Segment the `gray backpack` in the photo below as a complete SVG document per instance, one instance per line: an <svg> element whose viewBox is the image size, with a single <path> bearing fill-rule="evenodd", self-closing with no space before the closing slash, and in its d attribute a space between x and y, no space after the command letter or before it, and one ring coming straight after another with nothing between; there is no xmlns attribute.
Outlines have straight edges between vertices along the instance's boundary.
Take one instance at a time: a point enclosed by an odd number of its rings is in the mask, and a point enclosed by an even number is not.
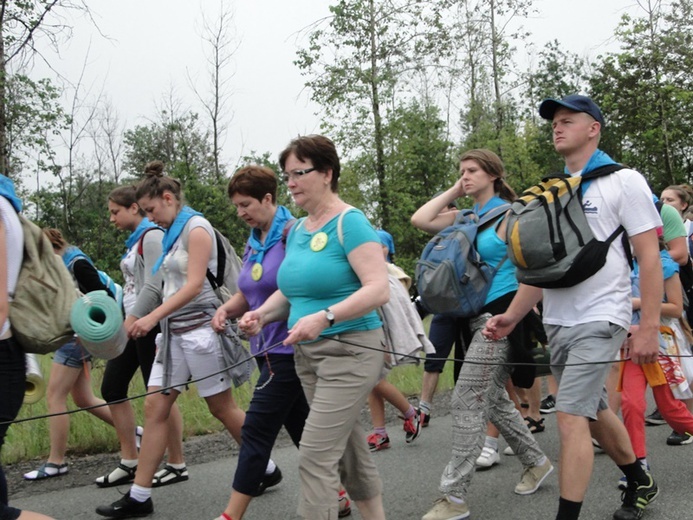
<svg viewBox="0 0 693 520"><path fill-rule="evenodd" d="M506 237L508 257L516 267L516 277L520 283L545 288L563 288L577 285L592 276L604 266L610 245L622 233L626 255L630 257L630 248L624 227L620 226L604 241L596 240L586 218L582 201L583 183L623 169L621 164L609 164L580 176L571 177L563 174L543 179L541 183L525 190L519 199L514 202L508 215Z"/></svg>

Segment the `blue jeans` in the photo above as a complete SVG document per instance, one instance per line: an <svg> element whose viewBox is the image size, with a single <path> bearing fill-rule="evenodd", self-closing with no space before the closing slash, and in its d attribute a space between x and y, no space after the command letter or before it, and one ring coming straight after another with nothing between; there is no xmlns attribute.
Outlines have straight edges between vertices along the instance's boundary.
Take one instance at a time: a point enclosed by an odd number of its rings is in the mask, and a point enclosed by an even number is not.
<svg viewBox="0 0 693 520"><path fill-rule="evenodd" d="M78 344L75 340L71 340L56 351L54 355L53 362L57 364L61 364L68 367L81 369L85 363L91 361L92 357L84 347Z"/></svg>
<svg viewBox="0 0 693 520"><path fill-rule="evenodd" d="M25 355L13 338L0 341L0 422L9 422L15 419L21 407L25 391ZM0 464L0 520L16 520L22 511L8 506L8 490L5 475L2 467ZM4 442L9 424L0 425L0 450Z"/></svg>
<svg viewBox="0 0 693 520"><path fill-rule="evenodd" d="M260 375L247 412L241 434L242 440L237 467L234 478L233 489L248 496L257 496L258 488L265 474L266 467L270 457L271 451L282 425L286 428L294 444L298 447L309 411L309 407L299 378L296 372L293 354L269 354L257 358Z"/></svg>

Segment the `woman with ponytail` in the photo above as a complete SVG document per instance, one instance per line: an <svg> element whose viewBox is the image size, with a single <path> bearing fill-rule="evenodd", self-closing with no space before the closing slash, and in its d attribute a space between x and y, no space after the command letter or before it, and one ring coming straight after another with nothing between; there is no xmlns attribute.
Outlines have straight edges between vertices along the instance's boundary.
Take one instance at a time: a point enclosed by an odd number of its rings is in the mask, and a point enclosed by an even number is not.
<svg viewBox="0 0 693 520"><path fill-rule="evenodd" d="M452 414L454 418L452 450L451 458L442 475L439 488L443 495L422 520L438 520L469 517L470 511L466 502L468 488L474 473L475 464L486 442L497 441L484 436L488 420L498 428L519 459L523 467L522 477L515 489L515 493L525 495L534 493L554 467L539 447L505 389L512 372L507 365L531 345L528 327L518 326L509 337L498 341L487 341L480 335L486 321L494 314L502 313L509 305L518 288L514 266L506 259L505 221L502 215L477 230L476 248L483 261L497 269L480 315L464 321L463 332L468 349L451 400ZM491 210L516 199L516 194L506 182L503 163L495 153L484 148L465 152L460 159L460 177L454 186L425 204L411 218L413 225L434 235L456 222L457 214L441 211L458 198L466 195L474 200L473 212L480 217Z"/></svg>
<svg viewBox="0 0 693 520"><path fill-rule="evenodd" d="M248 356L240 341L228 328L227 334L218 334L211 328L211 320L221 303L206 276L207 271L217 272L217 248L214 229L204 216L185 204L180 182L163 174L163 162L155 161L148 164L145 170L146 178L137 186L136 195L138 203L149 219L165 230L160 257L154 262L153 275L160 271L163 280L162 303L147 314L128 325L128 337L143 338L159 324L162 328L156 339L157 353L148 383L149 394L145 402L145 424L139 460L133 486L121 499L109 505L99 506L95 511L102 516L119 518L140 517L154 513L151 495L152 481L166 449L169 431L168 418L178 396L186 387L190 379L194 379L199 395L204 398L211 413L222 423L239 445L245 414L233 400L231 384L238 386L249 379L251 370L247 363L233 363Z"/></svg>
<svg viewBox="0 0 693 520"><path fill-rule="evenodd" d="M130 233L125 243L127 249L121 260L120 265L124 280L123 297L126 330L139 318L148 314L161 303L161 271L152 275L152 267L161 255L164 231L146 218L144 212L137 203L135 186L130 185L114 189L108 196L108 208L111 222L119 229ZM130 338L122 354L107 362L101 389L102 396L109 404L121 449L121 461L111 473L97 478L95 483L100 487L111 487L133 481L138 463L138 440L141 440L142 428L136 425L132 405L126 400L129 384L139 367L146 387L149 379L156 349L155 337L161 330L157 324L145 337ZM183 457L182 438L182 419L178 406L174 403L168 421L168 458L166 466L156 474L152 485L156 487L187 480L188 474Z"/></svg>

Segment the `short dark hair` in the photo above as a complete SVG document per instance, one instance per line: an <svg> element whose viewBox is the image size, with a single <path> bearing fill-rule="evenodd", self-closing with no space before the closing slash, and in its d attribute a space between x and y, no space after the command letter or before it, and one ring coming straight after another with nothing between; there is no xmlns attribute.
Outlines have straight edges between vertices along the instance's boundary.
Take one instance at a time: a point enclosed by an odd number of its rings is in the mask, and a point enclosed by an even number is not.
<svg viewBox="0 0 693 520"><path fill-rule="evenodd" d="M268 193L272 195L272 203L276 203L276 199L278 183L275 173L268 167L257 165L248 165L237 170L229 182L227 192L230 199L237 193L255 198L259 201Z"/></svg>
<svg viewBox="0 0 693 520"><path fill-rule="evenodd" d="M313 135L300 136L292 140L286 148L280 153L279 162L281 169L284 170L286 161L291 154L295 155L297 159L304 161L309 160L318 171L325 172L330 168L332 172L331 190L336 193L338 189L338 181L341 171L339 158L334 143L328 138L322 135L312 134Z"/></svg>

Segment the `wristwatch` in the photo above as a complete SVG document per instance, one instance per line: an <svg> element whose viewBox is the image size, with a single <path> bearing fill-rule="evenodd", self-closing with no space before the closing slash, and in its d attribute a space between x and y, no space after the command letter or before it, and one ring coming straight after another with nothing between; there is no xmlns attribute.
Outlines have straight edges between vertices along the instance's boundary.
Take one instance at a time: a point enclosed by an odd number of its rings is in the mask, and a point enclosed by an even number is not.
<svg viewBox="0 0 693 520"><path fill-rule="evenodd" d="M324 309L324 310L326 317L328 320L330 326L333 326L335 322L335 316L333 312L328 308Z"/></svg>

